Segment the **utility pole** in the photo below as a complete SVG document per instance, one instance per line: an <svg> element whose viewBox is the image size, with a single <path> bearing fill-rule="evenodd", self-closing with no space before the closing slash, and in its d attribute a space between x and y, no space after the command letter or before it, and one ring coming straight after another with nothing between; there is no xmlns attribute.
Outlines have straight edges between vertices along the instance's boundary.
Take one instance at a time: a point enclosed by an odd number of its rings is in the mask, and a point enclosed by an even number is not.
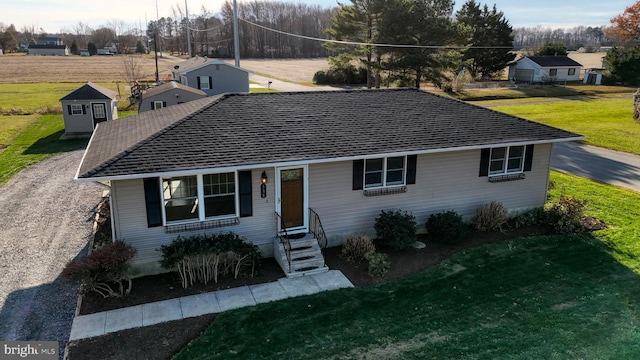
<svg viewBox="0 0 640 360"><path fill-rule="evenodd" d="M235 65L236 67L240 67L240 63L239 40L238 25L237 4L237 0L233 0L233 17L234 39L234 45Z"/></svg>
<svg viewBox="0 0 640 360"><path fill-rule="evenodd" d="M192 57L191 44L190 27L189 29L190 24L189 19L187 4L187 0L185 0L185 4L186 24L186 29L188 48L188 57L190 58Z"/></svg>
<svg viewBox="0 0 640 360"><path fill-rule="evenodd" d="M157 54L158 50L160 53L161 58L162 56L162 51L161 46L157 41L158 32L159 26L159 21L158 4L157 0L156 1L156 13L157 17L156 28L156 50L155 48L156 56L156 63L157 61Z"/></svg>

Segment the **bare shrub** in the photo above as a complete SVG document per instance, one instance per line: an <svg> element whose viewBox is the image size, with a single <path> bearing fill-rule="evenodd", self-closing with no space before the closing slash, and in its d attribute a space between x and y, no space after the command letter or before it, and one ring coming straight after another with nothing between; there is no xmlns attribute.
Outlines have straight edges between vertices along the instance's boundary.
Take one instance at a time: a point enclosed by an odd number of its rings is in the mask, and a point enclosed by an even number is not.
<svg viewBox="0 0 640 360"><path fill-rule="evenodd" d="M365 259L367 255L376 251L375 246L373 242L369 237L362 235L350 235L345 241L342 247L342 251L341 255L351 262L360 262Z"/></svg>
<svg viewBox="0 0 640 360"><path fill-rule="evenodd" d="M492 201L491 203L482 205L477 207L474 217L472 219L472 223L475 228L480 231L489 231L502 230L501 227L508 221L508 211L500 202Z"/></svg>

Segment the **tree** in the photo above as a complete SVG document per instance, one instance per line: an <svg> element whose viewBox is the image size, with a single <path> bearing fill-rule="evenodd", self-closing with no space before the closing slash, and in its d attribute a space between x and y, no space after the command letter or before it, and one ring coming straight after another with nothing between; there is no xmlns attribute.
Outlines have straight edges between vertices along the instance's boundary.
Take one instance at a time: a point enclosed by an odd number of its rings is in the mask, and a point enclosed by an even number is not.
<svg viewBox="0 0 640 360"><path fill-rule="evenodd" d="M0 33L0 47L4 52L13 51L18 47L18 33L13 24L10 24L4 31Z"/></svg>
<svg viewBox="0 0 640 360"><path fill-rule="evenodd" d="M115 33L111 29L104 27L97 29L93 31L90 37L90 42L94 44L98 48L104 48L113 44L116 39Z"/></svg>
<svg viewBox="0 0 640 360"><path fill-rule="evenodd" d="M452 18L453 10L453 0L394 0L386 3L380 27L380 40L385 43L407 45L416 47L403 47L385 48L386 53L383 57L385 61L383 66L393 73L393 77L403 84L412 84L418 89L422 81L428 81L439 87L443 87L450 79L447 74L458 69L462 55L459 50L447 47L454 47L467 44L470 39L470 29L463 25L455 23Z"/></svg>
<svg viewBox="0 0 640 360"><path fill-rule="evenodd" d="M138 39L136 45L136 47L135 52L139 54L145 54L147 53L147 49L142 40Z"/></svg>
<svg viewBox="0 0 640 360"><path fill-rule="evenodd" d="M514 60L516 55L511 51L513 48L513 41L512 28L502 12L498 12L495 5L490 12L487 4L481 9L479 4L472 0L468 0L456 14L457 21L472 29L473 33L471 42L472 47L465 52L463 59L469 61L468 70L474 78L482 77L485 78L492 78L501 72L506 67L508 63Z"/></svg>
<svg viewBox="0 0 640 360"><path fill-rule="evenodd" d="M603 63L607 70L605 77L605 82L612 84L617 84L635 86L640 85L640 47L637 46L632 48L628 48L614 47L608 51L603 59Z"/></svg>
<svg viewBox="0 0 640 360"><path fill-rule="evenodd" d="M129 83L133 84L144 76L143 71L143 65L144 61L143 57L136 55L125 55L122 57L123 65L123 74L122 74Z"/></svg>
<svg viewBox="0 0 640 360"><path fill-rule="evenodd" d="M73 40L73 41L70 48L70 52L74 55L79 55L79 51L75 40Z"/></svg>
<svg viewBox="0 0 640 360"><path fill-rule="evenodd" d="M97 47L94 43L90 42L87 44L87 48L90 55L92 56L97 54Z"/></svg>
<svg viewBox="0 0 640 360"><path fill-rule="evenodd" d="M561 43L545 42L542 47L539 48L535 53L535 55L540 56L565 56L568 54L565 46Z"/></svg>
<svg viewBox="0 0 640 360"><path fill-rule="evenodd" d="M364 43L375 43L378 38L378 28L380 24L384 2L380 0L351 0L351 5L339 4L339 8L332 18L331 27L325 32L334 39ZM380 55L374 46L363 45L357 47L351 51L343 54L351 54L352 58L359 58L364 55L365 59L359 60L366 66L367 72L367 88L372 88L374 81L379 88L379 73ZM325 46L330 49L337 50L338 46L328 42ZM374 77L373 65L374 52L377 66Z"/></svg>
<svg viewBox="0 0 640 360"><path fill-rule="evenodd" d="M606 36L622 43L632 43L640 41L640 1L638 1L633 5L627 7L623 13L611 19L610 22L613 25L605 30Z"/></svg>

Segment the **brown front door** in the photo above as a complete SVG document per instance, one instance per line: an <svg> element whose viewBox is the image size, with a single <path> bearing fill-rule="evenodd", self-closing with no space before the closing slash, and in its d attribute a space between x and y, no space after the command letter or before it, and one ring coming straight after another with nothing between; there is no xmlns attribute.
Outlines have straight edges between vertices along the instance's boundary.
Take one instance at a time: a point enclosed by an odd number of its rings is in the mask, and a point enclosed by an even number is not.
<svg viewBox="0 0 640 360"><path fill-rule="evenodd" d="M294 169L280 170L281 192L281 203L280 203L282 219L286 228L296 228L304 226L304 168L298 168Z"/></svg>

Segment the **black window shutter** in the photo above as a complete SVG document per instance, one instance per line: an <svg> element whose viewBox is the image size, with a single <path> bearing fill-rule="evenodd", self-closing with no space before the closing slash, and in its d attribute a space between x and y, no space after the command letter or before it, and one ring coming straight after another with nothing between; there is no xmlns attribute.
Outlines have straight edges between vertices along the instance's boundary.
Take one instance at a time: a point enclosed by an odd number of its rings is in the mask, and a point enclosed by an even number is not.
<svg viewBox="0 0 640 360"><path fill-rule="evenodd" d="M71 105L68 105L68 114L71 115L72 115Z"/></svg>
<svg viewBox="0 0 640 360"><path fill-rule="evenodd" d="M209 89L212 89L212 78L213 77L209 76Z"/></svg>
<svg viewBox="0 0 640 360"><path fill-rule="evenodd" d="M165 101L163 101L163 108L166 107L167 107L167 102Z"/></svg>
<svg viewBox="0 0 640 360"><path fill-rule="evenodd" d="M82 105L82 111L83 115L86 115L86 106L84 105Z"/></svg>
<svg viewBox="0 0 640 360"><path fill-rule="evenodd" d="M240 216L245 217L252 216L252 188L251 171L239 171L238 174L239 184Z"/></svg>
<svg viewBox="0 0 640 360"><path fill-rule="evenodd" d="M353 185L352 189L355 190L361 190L363 189L364 175L364 160L354 160L353 163Z"/></svg>
<svg viewBox="0 0 640 360"><path fill-rule="evenodd" d="M416 182L417 159L417 155L410 155L408 156L407 157L407 168L406 183L409 184L415 184Z"/></svg>
<svg viewBox="0 0 640 360"><path fill-rule="evenodd" d="M151 110L155 110L155 102L153 101L150 102L151 108Z"/></svg>
<svg viewBox="0 0 640 360"><path fill-rule="evenodd" d="M490 148L484 148L486 149L481 149L481 157L480 164L479 177L483 177L488 176L489 170L490 159L490 155L491 151Z"/></svg>
<svg viewBox="0 0 640 360"><path fill-rule="evenodd" d="M524 171L531 171L532 169L533 154L534 150L534 145L532 144L526 146L525 156L524 163Z"/></svg>
<svg viewBox="0 0 640 360"><path fill-rule="evenodd" d="M143 178L146 208L148 227L156 227L162 225L162 219L160 191L160 185L159 178Z"/></svg>
<svg viewBox="0 0 640 360"><path fill-rule="evenodd" d="M197 77L197 88L200 89L201 89L201 86L200 77Z"/></svg>

